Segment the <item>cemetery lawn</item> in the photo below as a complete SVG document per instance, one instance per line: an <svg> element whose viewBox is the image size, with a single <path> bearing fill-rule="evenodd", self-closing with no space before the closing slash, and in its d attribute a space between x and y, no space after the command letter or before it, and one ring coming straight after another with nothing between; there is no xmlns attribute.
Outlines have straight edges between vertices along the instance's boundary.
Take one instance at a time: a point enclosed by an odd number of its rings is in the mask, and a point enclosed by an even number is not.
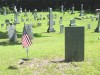
<svg viewBox="0 0 100 75"><path fill-rule="evenodd" d="M94 30L96 27L98 23L99 22L94 19L94 21L91 21L91 19L88 19L76 20L76 26L84 26L85 28L85 42L84 40L85 46L84 57L84 61L80 62L67 62L67 63L63 61L65 57L65 38L64 33L59 33L59 22L60 16L63 16L63 25L65 26L69 26L70 20L71 19L72 19L75 17L79 17L79 14L76 10L75 14L68 14L68 12L64 15L58 12L53 12L53 14L57 14L57 19L54 19L55 22L54 29L57 31L53 33L47 33L47 27L48 29L47 20L48 22L47 16L48 12L38 12L38 14L42 14L42 15L47 18L45 20L41 20L39 21L43 24L41 26L37 26L38 21L34 20L33 21L33 16L29 13L28 12L29 16L28 17L32 20L25 23L30 23L34 25L33 31L34 35L34 39L32 40L33 44L29 47L29 58L32 60L27 61L23 61L20 59L25 58L26 58L26 50L24 49L23 48L21 44L21 40L24 23L23 21L22 23L20 18L23 17L24 19L28 18L23 16L24 14L25 13L20 14L19 18L21 23L16 25L16 29L17 33L18 41L17 43L9 43L8 41L8 37L6 27L5 25L4 28L1 28L0 26L0 75L100 75L100 33L95 33ZM14 15L12 14L10 14L5 16L1 15L0 16L0 25L3 23L5 23L5 19L9 19L9 20L13 19ZM83 17L85 17L96 16L92 14L87 14ZM87 29L87 24L90 23L91 25L91 29Z"/></svg>

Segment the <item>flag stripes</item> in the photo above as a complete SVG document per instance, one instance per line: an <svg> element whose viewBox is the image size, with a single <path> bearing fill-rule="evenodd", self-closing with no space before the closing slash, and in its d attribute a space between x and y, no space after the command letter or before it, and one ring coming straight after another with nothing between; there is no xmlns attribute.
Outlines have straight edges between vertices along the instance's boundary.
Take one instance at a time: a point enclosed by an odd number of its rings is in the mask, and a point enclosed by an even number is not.
<svg viewBox="0 0 100 75"><path fill-rule="evenodd" d="M31 40L28 35L26 31L25 26L23 30L22 40L22 44L24 48L25 48L31 45L32 44Z"/></svg>

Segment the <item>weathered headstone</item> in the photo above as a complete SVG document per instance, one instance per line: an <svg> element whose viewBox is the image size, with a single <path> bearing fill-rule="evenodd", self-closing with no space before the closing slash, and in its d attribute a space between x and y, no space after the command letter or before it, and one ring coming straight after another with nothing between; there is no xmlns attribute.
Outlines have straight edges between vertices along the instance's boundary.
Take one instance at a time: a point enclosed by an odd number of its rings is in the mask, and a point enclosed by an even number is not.
<svg viewBox="0 0 100 75"><path fill-rule="evenodd" d="M26 8L25 11L24 16L28 16Z"/></svg>
<svg viewBox="0 0 100 75"><path fill-rule="evenodd" d="M83 61L84 59L84 27L65 27L65 60L66 62L77 61Z"/></svg>
<svg viewBox="0 0 100 75"><path fill-rule="evenodd" d="M6 7L4 7L4 11L3 14L6 15Z"/></svg>
<svg viewBox="0 0 100 75"><path fill-rule="evenodd" d="M99 15L98 24L95 30L95 32L100 32L100 12Z"/></svg>
<svg viewBox="0 0 100 75"><path fill-rule="evenodd" d="M72 10L71 14L75 14L74 11L74 4L72 7Z"/></svg>
<svg viewBox="0 0 100 75"><path fill-rule="evenodd" d="M22 13L22 8L20 6L20 13Z"/></svg>
<svg viewBox="0 0 100 75"><path fill-rule="evenodd" d="M89 24L87 25L88 29L91 29L91 25Z"/></svg>
<svg viewBox="0 0 100 75"><path fill-rule="evenodd" d="M70 13L71 12L69 7L68 13Z"/></svg>
<svg viewBox="0 0 100 75"><path fill-rule="evenodd" d="M52 12L52 8L49 8L49 26L47 30L47 32L55 32L54 28L53 27L53 17Z"/></svg>
<svg viewBox="0 0 100 75"><path fill-rule="evenodd" d="M63 33L64 29L64 25L60 25L60 33Z"/></svg>
<svg viewBox="0 0 100 75"><path fill-rule="evenodd" d="M69 26L73 27L74 26L75 27L76 26L75 21L75 19L71 19L70 21L70 25Z"/></svg>
<svg viewBox="0 0 100 75"><path fill-rule="evenodd" d="M81 9L79 17L80 16L84 16L83 4L81 4Z"/></svg>
<svg viewBox="0 0 100 75"><path fill-rule="evenodd" d="M19 12L18 14L17 9L15 9L14 16L14 22L15 24L19 24L19 17L18 19Z"/></svg>
<svg viewBox="0 0 100 75"><path fill-rule="evenodd" d="M15 25L10 25L7 30L8 30L8 35L10 43L11 42L17 42L17 36L16 29Z"/></svg>
<svg viewBox="0 0 100 75"><path fill-rule="evenodd" d="M28 34L30 39L33 39L33 35L32 24L25 24L25 28L27 32L27 34Z"/></svg>
<svg viewBox="0 0 100 75"><path fill-rule="evenodd" d="M61 26L62 22L62 17L60 17L59 25L60 24Z"/></svg>
<svg viewBox="0 0 100 75"><path fill-rule="evenodd" d="M64 7L65 6L61 5L61 10L62 14L64 11Z"/></svg>
<svg viewBox="0 0 100 75"><path fill-rule="evenodd" d="M37 20L38 16L37 13L37 9L35 9L34 12L34 20Z"/></svg>

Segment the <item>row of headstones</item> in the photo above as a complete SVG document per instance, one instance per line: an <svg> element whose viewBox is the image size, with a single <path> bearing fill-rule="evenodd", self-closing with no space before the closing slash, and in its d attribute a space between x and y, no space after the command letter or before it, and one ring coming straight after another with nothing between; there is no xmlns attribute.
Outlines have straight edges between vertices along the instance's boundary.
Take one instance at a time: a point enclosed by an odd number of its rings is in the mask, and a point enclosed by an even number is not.
<svg viewBox="0 0 100 75"><path fill-rule="evenodd" d="M10 25L10 27L9 25L7 29L8 31L8 37L10 42L17 42L17 38L16 25ZM33 37L32 24L25 24L25 28L27 32L27 34L28 34L30 39L33 39L34 35Z"/></svg>

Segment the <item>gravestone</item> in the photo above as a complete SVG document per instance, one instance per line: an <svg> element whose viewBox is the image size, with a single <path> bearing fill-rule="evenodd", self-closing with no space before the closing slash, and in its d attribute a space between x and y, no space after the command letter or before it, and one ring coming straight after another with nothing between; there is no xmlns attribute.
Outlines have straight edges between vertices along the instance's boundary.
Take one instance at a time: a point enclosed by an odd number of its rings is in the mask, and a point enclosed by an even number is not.
<svg viewBox="0 0 100 75"><path fill-rule="evenodd" d="M81 4L81 9L79 17L80 16L84 16L83 4Z"/></svg>
<svg viewBox="0 0 100 75"><path fill-rule="evenodd" d="M52 12L52 8L49 8L49 26L47 30L47 32L55 32L54 28L53 27L53 17Z"/></svg>
<svg viewBox="0 0 100 75"><path fill-rule="evenodd" d="M8 35L10 43L11 42L17 42L17 36L16 29L15 25L10 25L7 29L8 31Z"/></svg>
<svg viewBox="0 0 100 75"><path fill-rule="evenodd" d="M19 12L18 14L17 9L15 9L14 16L14 22L15 24L19 24L19 17L18 19Z"/></svg>
<svg viewBox="0 0 100 75"><path fill-rule="evenodd" d="M61 5L61 13L65 12L64 11L63 9L65 8L63 7L65 6Z"/></svg>
<svg viewBox="0 0 100 75"><path fill-rule="evenodd" d="M72 10L71 14L75 14L74 11L74 4L72 7Z"/></svg>
<svg viewBox="0 0 100 75"><path fill-rule="evenodd" d="M60 25L60 33L63 33L64 29L64 25Z"/></svg>
<svg viewBox="0 0 100 75"><path fill-rule="evenodd" d="M98 24L95 30L95 32L100 32L100 12L99 15Z"/></svg>
<svg viewBox="0 0 100 75"><path fill-rule="evenodd" d="M26 8L25 11L24 16L28 16Z"/></svg>
<svg viewBox="0 0 100 75"><path fill-rule="evenodd" d="M6 7L4 7L4 11L3 14L6 15Z"/></svg>
<svg viewBox="0 0 100 75"><path fill-rule="evenodd" d="M92 29L91 28L90 24L87 25L88 29Z"/></svg>
<svg viewBox="0 0 100 75"><path fill-rule="evenodd" d="M61 26L62 22L62 17L60 17L59 25L60 24Z"/></svg>
<svg viewBox="0 0 100 75"><path fill-rule="evenodd" d="M65 27L65 60L66 62L77 61L83 61L84 59L84 27Z"/></svg>
<svg viewBox="0 0 100 75"><path fill-rule="evenodd" d="M37 20L38 16L37 13L37 9L35 9L34 12L34 20Z"/></svg>
<svg viewBox="0 0 100 75"><path fill-rule="evenodd" d="M22 13L22 8L20 6L20 13Z"/></svg>
<svg viewBox="0 0 100 75"><path fill-rule="evenodd" d="M30 39L33 39L33 35L32 24L25 24L25 28L27 33L28 34Z"/></svg>
<svg viewBox="0 0 100 75"><path fill-rule="evenodd" d="M69 26L73 27L74 26L75 27L76 26L75 21L75 19L71 19L70 21L70 25Z"/></svg>

